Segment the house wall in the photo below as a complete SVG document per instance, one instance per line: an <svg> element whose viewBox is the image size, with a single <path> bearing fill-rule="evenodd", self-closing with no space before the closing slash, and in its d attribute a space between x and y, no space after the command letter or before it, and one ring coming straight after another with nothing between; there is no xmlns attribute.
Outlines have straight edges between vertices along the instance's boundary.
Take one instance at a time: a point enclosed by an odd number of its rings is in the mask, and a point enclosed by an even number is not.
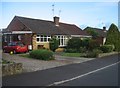
<svg viewBox="0 0 120 88"><path fill-rule="evenodd" d="M36 39L36 34L34 34L32 39L33 49L37 49L44 48L49 49L49 42L42 42L38 43Z"/></svg>
<svg viewBox="0 0 120 88"><path fill-rule="evenodd" d="M99 37L95 40L101 45L104 45L104 38L103 37Z"/></svg>
<svg viewBox="0 0 120 88"><path fill-rule="evenodd" d="M103 40L103 45L104 45L106 41L106 37L104 37Z"/></svg>

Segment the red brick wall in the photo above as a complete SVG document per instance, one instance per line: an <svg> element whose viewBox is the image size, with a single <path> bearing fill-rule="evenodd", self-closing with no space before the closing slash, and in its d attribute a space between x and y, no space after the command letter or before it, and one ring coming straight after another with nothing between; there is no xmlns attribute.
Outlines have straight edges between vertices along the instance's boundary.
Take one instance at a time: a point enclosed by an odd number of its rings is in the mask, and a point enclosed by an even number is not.
<svg viewBox="0 0 120 88"><path fill-rule="evenodd" d="M95 40L101 45L103 45L103 37L99 37Z"/></svg>

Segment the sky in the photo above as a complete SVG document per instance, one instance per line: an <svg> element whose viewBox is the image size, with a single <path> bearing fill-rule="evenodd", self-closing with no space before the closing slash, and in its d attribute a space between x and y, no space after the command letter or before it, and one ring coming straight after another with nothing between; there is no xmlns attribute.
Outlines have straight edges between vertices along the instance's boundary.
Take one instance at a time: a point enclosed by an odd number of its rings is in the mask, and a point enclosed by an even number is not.
<svg viewBox="0 0 120 88"><path fill-rule="evenodd" d="M5 0L0 3L0 12L3 14L0 14L0 19L2 19L2 21L0 23L0 29L2 28L6 28L10 23L14 17L15 16L20 16L25 17L38 19L47 20L53 21L53 17L55 16L59 16L60 18L60 22L71 24L74 24L83 29L88 26L92 27L101 28L104 26L108 27L106 28L108 29L111 23L118 25L118 3L117 1L113 2L86 2L75 2L71 1L67 2L36 2L35 0L31 2L17 2L13 1L13 2L8 1L10 0L6 1ZM54 5L54 15L52 10L53 8L53 3ZM62 11L59 13L60 9Z"/></svg>

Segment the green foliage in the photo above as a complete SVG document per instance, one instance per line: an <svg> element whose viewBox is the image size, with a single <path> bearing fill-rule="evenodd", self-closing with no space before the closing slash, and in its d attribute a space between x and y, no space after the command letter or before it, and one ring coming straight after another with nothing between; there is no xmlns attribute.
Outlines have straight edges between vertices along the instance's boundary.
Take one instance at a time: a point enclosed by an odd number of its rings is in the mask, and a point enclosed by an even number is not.
<svg viewBox="0 0 120 88"><path fill-rule="evenodd" d="M79 38L74 38L73 36L73 38L69 40L67 44L67 48L78 49L80 48L81 44L81 39Z"/></svg>
<svg viewBox="0 0 120 88"><path fill-rule="evenodd" d="M100 50L104 51L102 52L105 53L112 52L114 48L114 45L102 45L104 46L100 46Z"/></svg>
<svg viewBox="0 0 120 88"><path fill-rule="evenodd" d="M70 53L78 52L83 53L87 51L88 50L92 50L98 48L100 46L98 42L95 40L91 39L87 38L89 39L85 39L81 40L80 38L73 38L69 40L67 45L66 52L70 52L68 53L72 52Z"/></svg>
<svg viewBox="0 0 120 88"><path fill-rule="evenodd" d="M77 49L67 48L65 52L71 53L75 53L79 51Z"/></svg>
<svg viewBox="0 0 120 88"><path fill-rule="evenodd" d="M98 37L98 33L96 32L97 31L92 28L88 27L87 29L87 33L91 35L93 39L94 39Z"/></svg>
<svg viewBox="0 0 120 88"><path fill-rule="evenodd" d="M115 24L111 24L111 25L107 33L106 42L106 44L110 45L108 44L113 45L115 46L115 51L120 51L120 33L117 26Z"/></svg>
<svg viewBox="0 0 120 88"><path fill-rule="evenodd" d="M34 50L30 52L30 57L42 60L53 60L54 59L53 54L53 52L45 49L37 49L39 50Z"/></svg>
<svg viewBox="0 0 120 88"><path fill-rule="evenodd" d="M82 44L81 39L79 38L73 38L69 40L67 44L66 51L69 52L79 52L79 49Z"/></svg>
<svg viewBox="0 0 120 88"><path fill-rule="evenodd" d="M94 49L91 51L89 51L86 53L86 57L91 58L99 57L98 56L99 54L103 52L102 51L98 49Z"/></svg>
<svg viewBox="0 0 120 88"><path fill-rule="evenodd" d="M98 49L96 48L100 47L100 44L96 41L98 40L94 40L92 38L89 42L88 50Z"/></svg>
<svg viewBox="0 0 120 88"><path fill-rule="evenodd" d="M59 46L59 40L54 37L50 40L49 44L50 46L50 51L51 49L54 53L55 51Z"/></svg>
<svg viewBox="0 0 120 88"><path fill-rule="evenodd" d="M86 52L87 48L86 50L86 47L80 47L79 52L82 53Z"/></svg>
<svg viewBox="0 0 120 88"><path fill-rule="evenodd" d="M85 47L87 50L89 47L89 43L91 39L87 38L85 39L83 39L82 42L82 46L80 47Z"/></svg>
<svg viewBox="0 0 120 88"><path fill-rule="evenodd" d="M79 53L64 53L61 55L65 56L74 57L80 57L82 55Z"/></svg>

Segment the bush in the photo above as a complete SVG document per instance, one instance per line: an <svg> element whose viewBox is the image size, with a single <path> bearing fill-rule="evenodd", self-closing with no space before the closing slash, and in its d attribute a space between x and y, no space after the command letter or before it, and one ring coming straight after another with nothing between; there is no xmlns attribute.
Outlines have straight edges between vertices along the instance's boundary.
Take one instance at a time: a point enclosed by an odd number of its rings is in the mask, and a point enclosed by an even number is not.
<svg viewBox="0 0 120 88"><path fill-rule="evenodd" d="M49 43L50 49L50 51L51 49L54 53L55 51L59 46L59 40L57 40L54 36L50 41Z"/></svg>
<svg viewBox="0 0 120 88"><path fill-rule="evenodd" d="M37 49L39 50L34 50L30 52L30 57L42 60L53 60L54 59L53 54L53 52L48 50L42 49Z"/></svg>
<svg viewBox="0 0 120 88"><path fill-rule="evenodd" d="M66 49L68 49L65 51L70 52L79 52L79 49L82 43L80 38L74 38L74 37L68 41Z"/></svg>
<svg viewBox="0 0 120 88"><path fill-rule="evenodd" d="M102 45L104 46L100 46L100 50L104 51L102 52L105 53L112 52L114 48L114 46L112 45Z"/></svg>
<svg viewBox="0 0 120 88"><path fill-rule="evenodd" d="M98 56L99 54L103 52L102 51L98 49L94 49L93 51L88 51L86 55L86 57L91 58L99 57Z"/></svg>
<svg viewBox="0 0 120 88"><path fill-rule="evenodd" d="M85 53L87 51L86 47L80 47L79 52L81 53Z"/></svg>

